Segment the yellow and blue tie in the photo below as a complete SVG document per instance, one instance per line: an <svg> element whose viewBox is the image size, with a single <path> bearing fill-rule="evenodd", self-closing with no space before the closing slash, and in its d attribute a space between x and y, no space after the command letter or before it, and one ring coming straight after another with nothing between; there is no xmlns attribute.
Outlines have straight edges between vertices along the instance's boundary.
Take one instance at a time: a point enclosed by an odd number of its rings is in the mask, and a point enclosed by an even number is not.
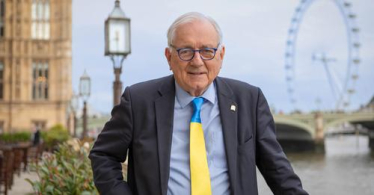
<svg viewBox="0 0 374 195"><path fill-rule="evenodd" d="M191 119L190 126L190 160L191 182L191 195L211 195L211 185L208 165L205 145L203 128L202 127L200 115L201 107L204 101L203 97L198 97L193 100L193 109L194 111Z"/></svg>

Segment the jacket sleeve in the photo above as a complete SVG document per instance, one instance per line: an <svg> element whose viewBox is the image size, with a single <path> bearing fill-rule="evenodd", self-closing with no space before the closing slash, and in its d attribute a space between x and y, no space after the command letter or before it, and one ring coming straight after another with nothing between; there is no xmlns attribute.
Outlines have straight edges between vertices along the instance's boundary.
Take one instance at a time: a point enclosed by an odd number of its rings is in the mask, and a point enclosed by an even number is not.
<svg viewBox="0 0 374 195"><path fill-rule="evenodd" d="M111 113L112 117L105 125L102 131L99 135L89 155L92 166L95 184L100 194L104 195L119 194L128 195L132 194L129 185L123 179L121 162L125 162L128 149L131 144L132 138L132 130L133 126L132 117L132 109L131 104L130 89L127 87L123 95L122 95L120 104L114 107Z"/></svg>
<svg viewBox="0 0 374 195"><path fill-rule="evenodd" d="M308 193L303 190L301 181L297 175L294 172L288 160L276 138L274 121L268 105L266 100L263 94L259 88L258 94L257 109L257 118L256 122L257 128L256 163L265 180L272 191L276 195L307 195Z"/></svg>

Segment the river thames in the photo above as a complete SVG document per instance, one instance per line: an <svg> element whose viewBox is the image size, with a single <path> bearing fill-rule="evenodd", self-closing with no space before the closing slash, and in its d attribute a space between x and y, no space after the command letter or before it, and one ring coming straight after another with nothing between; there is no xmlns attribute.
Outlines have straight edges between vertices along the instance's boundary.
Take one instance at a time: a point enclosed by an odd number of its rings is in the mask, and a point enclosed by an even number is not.
<svg viewBox="0 0 374 195"><path fill-rule="evenodd" d="M296 173L298 174L302 181L304 189L311 195L374 195L374 152L371 152L368 146L368 138L365 136L358 136L350 135L348 136L327 137L325 141L326 154L304 153L288 153L287 155ZM260 173L258 172L258 179L259 195L271 195L272 193L266 184Z"/></svg>

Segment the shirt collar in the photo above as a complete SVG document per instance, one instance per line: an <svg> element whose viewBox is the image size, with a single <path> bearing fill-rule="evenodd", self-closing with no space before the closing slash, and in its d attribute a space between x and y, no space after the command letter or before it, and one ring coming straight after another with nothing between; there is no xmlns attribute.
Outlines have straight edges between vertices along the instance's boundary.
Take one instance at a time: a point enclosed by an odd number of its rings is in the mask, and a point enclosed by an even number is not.
<svg viewBox="0 0 374 195"><path fill-rule="evenodd" d="M191 95L180 87L177 82L175 82L176 94L176 98L181 107L183 108L189 104L195 97ZM216 91L215 82L212 82L209 86L207 90L200 96L198 97L202 97L210 102L210 103L215 104L216 102Z"/></svg>

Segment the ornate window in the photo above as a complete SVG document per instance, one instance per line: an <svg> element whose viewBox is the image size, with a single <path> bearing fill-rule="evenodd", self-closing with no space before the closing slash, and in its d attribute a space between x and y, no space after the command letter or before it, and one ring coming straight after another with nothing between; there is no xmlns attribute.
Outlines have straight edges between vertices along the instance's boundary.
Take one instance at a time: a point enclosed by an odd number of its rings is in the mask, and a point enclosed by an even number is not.
<svg viewBox="0 0 374 195"><path fill-rule="evenodd" d="M32 0L32 28L31 32L33 40L34 39L42 39L46 40L50 38L50 4L49 0Z"/></svg>
<svg viewBox="0 0 374 195"><path fill-rule="evenodd" d="M0 0L0 38L3 37L4 37L5 31L4 32L5 14L5 0Z"/></svg>
<svg viewBox="0 0 374 195"><path fill-rule="evenodd" d="M34 61L32 65L32 75L33 79L32 90L32 99L35 100L43 100L48 99L48 74L49 69L48 62L42 61Z"/></svg>
<svg viewBox="0 0 374 195"><path fill-rule="evenodd" d="M0 100L4 98L4 66L3 62L0 61Z"/></svg>

